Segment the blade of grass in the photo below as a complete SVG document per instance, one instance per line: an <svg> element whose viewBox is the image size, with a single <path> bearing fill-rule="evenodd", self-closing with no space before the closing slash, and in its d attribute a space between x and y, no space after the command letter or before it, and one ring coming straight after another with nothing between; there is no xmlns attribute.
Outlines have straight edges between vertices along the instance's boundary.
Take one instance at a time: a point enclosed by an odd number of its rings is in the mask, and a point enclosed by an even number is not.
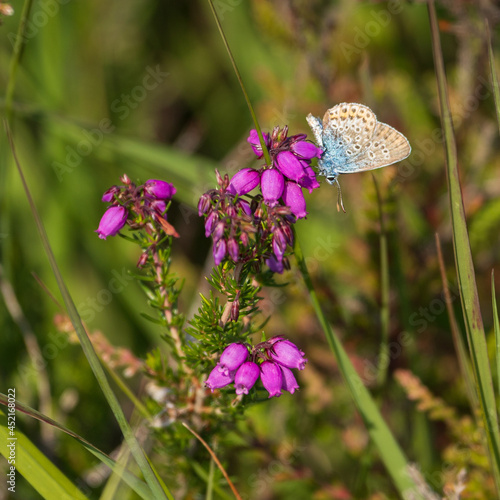
<svg viewBox="0 0 500 500"><path fill-rule="evenodd" d="M494 328L496 344L496 357L497 383L497 391L500 395L500 327L497 308L496 296L494 278L494 270L492 270L491 276L492 298L492 308L493 312Z"/></svg>
<svg viewBox="0 0 500 500"><path fill-rule="evenodd" d="M408 475L408 462L402 451L384 420L375 402L356 371L340 341L325 318L311 280L301 248L296 237L295 254L298 265L309 293L311 302L322 327L330 347L337 361L340 370L346 384L350 391L357 408L364 422L368 432L380 455L384 464L401 496L405 498L421 498L418 487Z"/></svg>
<svg viewBox="0 0 500 500"><path fill-rule="evenodd" d="M482 420L485 428L491 466L497 490L500 494L500 437L495 398L483 324L478 297L473 263L470 248L459 176L457 151L448 97L446 78L440 41L437 17L433 0L428 0L428 7L433 51L441 113L441 119L445 142L446 172L448 185L453 235L453 242L456 268L469 348L476 386L478 393Z"/></svg>
<svg viewBox="0 0 500 500"><path fill-rule="evenodd" d="M15 444L14 452L15 458L15 462L8 467L13 466L43 498L48 499L59 500L63 498L71 498L77 500L83 500L87 498L78 488L16 427L14 431L14 438L10 433L8 420L6 414L0 410L0 454L7 459L11 458L9 445Z"/></svg>
<svg viewBox="0 0 500 500"><path fill-rule="evenodd" d="M111 458L99 449L85 439L74 432L45 415L30 407L16 400L16 412L20 412L26 415L65 433L77 441L103 463L115 472L119 474L122 479L139 495L146 500L150 500L151 496L151 491L145 483L128 471L123 469ZM0 404L8 406L8 397L4 394L0 393Z"/></svg>
<svg viewBox="0 0 500 500"><path fill-rule="evenodd" d="M455 315L452 305L452 299L448 285L440 241L438 233L435 234L436 245L441 278L442 279L445 302L454 344L458 359L461 372L465 382L466 391L468 396L469 402L474 414L477 414L479 410L479 404L474 384L474 377L470 363L470 361Z"/></svg>
<svg viewBox="0 0 500 500"><path fill-rule="evenodd" d="M379 212L380 230L379 242L380 246L380 262L381 296L380 315L381 337L378 366L377 369L377 384L379 388L385 384L389 365L389 323L390 319L389 302L389 270L388 259L387 236L385 228L382 199L378 184L374 175L372 176L375 187Z"/></svg>
<svg viewBox="0 0 500 500"><path fill-rule="evenodd" d="M65 304L68 313L90 366L117 421L134 458L142 472L154 498L173 498L169 492L166 494L161 486L125 417L122 409L109 383L84 327L75 305L63 279L48 240L46 232L31 195L18 160L8 126L5 122L7 132L12 153L35 221L45 250Z"/></svg>
<svg viewBox="0 0 500 500"><path fill-rule="evenodd" d="M497 119L497 123L500 133L500 91L496 69L495 61L494 56L492 45L491 35L488 20L484 19L487 37L488 52L490 69L493 90L493 94Z"/></svg>
<svg viewBox="0 0 500 500"><path fill-rule="evenodd" d="M222 39L237 78L243 93L259 137L259 139L266 164L271 166L271 159L260 127L254 110L245 88L240 74L226 38L212 0L208 0L210 7Z"/></svg>

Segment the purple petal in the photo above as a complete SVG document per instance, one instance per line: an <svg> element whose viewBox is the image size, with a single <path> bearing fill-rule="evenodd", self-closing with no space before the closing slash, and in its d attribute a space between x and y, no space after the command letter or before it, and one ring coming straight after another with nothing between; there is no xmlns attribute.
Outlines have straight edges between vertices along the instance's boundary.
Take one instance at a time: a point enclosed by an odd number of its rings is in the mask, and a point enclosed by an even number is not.
<svg viewBox="0 0 500 500"><path fill-rule="evenodd" d="M248 138L247 141L251 146L254 152L259 159L263 156L262 149L257 131L254 129L252 129ZM263 136L266 147L269 148L270 144L270 136L268 133L264 133Z"/></svg>
<svg viewBox="0 0 500 500"><path fill-rule="evenodd" d="M205 386L209 388L212 392L218 388L224 387L232 382L233 382L235 376L235 372L230 372L232 373L225 374L219 370L219 365L217 365L212 371L209 376L206 382L205 381Z"/></svg>
<svg viewBox="0 0 500 500"><path fill-rule="evenodd" d="M156 198L163 200L171 199L176 192L176 188L172 184L161 180L151 179L147 180L144 186L145 191Z"/></svg>
<svg viewBox="0 0 500 500"><path fill-rule="evenodd" d="M296 183L292 182L286 182L284 191L283 198L285 205L289 207L294 215L298 218L303 218L307 216L306 208L306 204L302 189L300 185Z"/></svg>
<svg viewBox="0 0 500 500"><path fill-rule="evenodd" d="M213 250L213 254L215 262L215 265L218 266L224 259L226 255L227 247L226 242L224 239L220 239L218 242L214 243Z"/></svg>
<svg viewBox="0 0 500 500"><path fill-rule="evenodd" d="M100 221L98 229L94 232L98 233L99 238L104 239L108 236L114 236L123 228L126 223L128 215L127 211L124 207L120 206L110 206L106 211Z"/></svg>
<svg viewBox="0 0 500 500"><path fill-rule="evenodd" d="M233 194L244 195L251 191L260 184L260 176L259 172L253 169L249 168L244 168L235 174L231 180L229 186L229 191Z"/></svg>
<svg viewBox="0 0 500 500"><path fill-rule="evenodd" d="M248 349L244 344L240 343L232 343L225 349L221 355L219 362L217 366L219 370L227 376L229 372L237 370L246 360L248 356Z"/></svg>
<svg viewBox="0 0 500 500"><path fill-rule="evenodd" d="M296 182L303 178L306 174L302 165L298 158L290 151L282 151L276 155L276 166L285 177Z"/></svg>
<svg viewBox="0 0 500 500"><path fill-rule="evenodd" d="M305 159L311 159L315 157L320 158L324 151L315 146L313 143L301 140L292 144L290 148L295 154Z"/></svg>
<svg viewBox="0 0 500 500"><path fill-rule="evenodd" d="M292 371L288 368L284 366L281 366L282 376L282 389L291 393L292 395L296 389L299 389L299 386L294 376Z"/></svg>
<svg viewBox="0 0 500 500"><path fill-rule="evenodd" d="M234 238L230 238L228 241L227 246L229 255L233 261L234 263L238 262L239 258L239 248L238 244Z"/></svg>
<svg viewBox="0 0 500 500"><path fill-rule="evenodd" d="M280 367L276 364L270 361L266 361L260 365L260 372L262 382L265 388L269 393L269 397L281 396L282 383L283 376Z"/></svg>
<svg viewBox="0 0 500 500"><path fill-rule="evenodd" d="M212 234L217 223L219 218L217 212L213 211L208 216L205 222L205 236L208 237Z"/></svg>
<svg viewBox="0 0 500 500"><path fill-rule="evenodd" d="M321 187L318 181L317 180L316 175L313 169L309 166L305 166L304 169L307 175L299 181L300 186L304 187L304 188L308 189L309 193L312 193L313 189Z"/></svg>
<svg viewBox="0 0 500 500"><path fill-rule="evenodd" d="M252 362L244 362L237 371L235 377L235 384L236 394L248 394L249 390L253 387L259 376L260 372L259 367L256 363Z"/></svg>
<svg viewBox="0 0 500 500"><path fill-rule="evenodd" d="M264 261L271 271L277 273L282 274L284 270L283 261L278 260L275 256L272 256Z"/></svg>
<svg viewBox="0 0 500 500"><path fill-rule="evenodd" d="M300 370L304 369L307 360L304 356L304 352L299 349L295 344L287 340L282 340L273 344L271 355L274 361L288 368L295 368Z"/></svg>
<svg viewBox="0 0 500 500"><path fill-rule="evenodd" d="M282 196L284 188L284 178L282 174L278 170L273 168L264 170L261 177L261 189L263 197L266 202L270 207L274 207L277 203L277 200Z"/></svg>

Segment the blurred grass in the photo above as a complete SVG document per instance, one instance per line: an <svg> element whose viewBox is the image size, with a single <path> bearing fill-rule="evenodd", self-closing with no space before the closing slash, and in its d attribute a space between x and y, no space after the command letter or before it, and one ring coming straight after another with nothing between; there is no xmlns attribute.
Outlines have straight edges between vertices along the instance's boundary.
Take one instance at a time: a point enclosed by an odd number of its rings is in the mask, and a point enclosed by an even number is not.
<svg viewBox="0 0 500 500"><path fill-rule="evenodd" d="M114 345L127 345L139 356L160 342L160 331L139 315L147 310L141 290L131 279L106 305L97 299L113 277L134 270L138 254L120 238L99 241L94 232L104 208L99 197L126 172L132 179L161 177L176 183L180 200L169 219L183 236L176 244L175 269L188 277L182 308L190 311L210 248L194 209L200 194L214 185L213 167L230 174L254 161L245 141L252 122L205 2L89 1L60 3L57 13L38 26L27 42L14 91L14 134L20 158L64 276L80 310L88 311L90 330L101 329ZM443 164L444 159L426 6L400 1L398 13L390 13L389 4L320 1L287 3L257 0L247 3L221 2L227 9L219 15L263 129L288 123L292 133L309 132L304 117L310 112L319 115L339 101L366 102L381 120L399 128L409 139L414 151L406 162L375 172L384 201L390 284L389 366L386 386L381 395L381 411L410 459L423 464L422 472L437 491L454 478L442 455L453 439L439 425L417 411L391 377L396 368L409 368L432 390L460 412L468 415L468 400L453 347L434 244L434 232L440 233L453 307L460 318ZM224 458L230 463L229 472L242 478L243 491L259 487L263 498L286 498L290 488L300 498L348 493L363 499L383 490L390 499L396 495L374 452L367 443L366 433L327 350L300 282L293 273L286 278L292 286L265 292L266 310L273 315L266 331L287 334L308 353L309 365L300 375L301 392L253 408L239 435L229 435L238 450ZM380 338L380 230L376 195L370 175L345 175L341 180L348 214L336 214L336 191L325 187L307 195L309 218L296 224L323 308L363 380L374 390ZM490 271L497 266L500 246L498 198L500 193L498 137L481 12L462 1L437 6L461 167L464 200L488 345L494 345ZM51 320L57 309L30 275L35 271L55 294L56 286L43 253L18 178L1 163L6 192L1 215L9 221L7 234L2 234L2 259L10 265L9 277L25 315L34 330L43 353L49 353L57 332ZM110 416L101 414L103 401L78 348L66 344L46 363L59 420L107 452L121 442ZM33 377L25 376L27 357L20 333L0 300L0 389L15 386L21 400L36 408L38 399ZM51 450L60 469L75 481L95 465L85 452L61 435ZM59 180L54 162L64 164L69 153L107 118L117 128ZM0 95L4 95L12 49L9 35L17 31L20 10L0 26ZM169 75L126 112L115 111L156 65ZM497 11L491 6L490 19L494 53L499 54ZM23 429L34 442L39 435L38 423L23 421ZM375 30L374 13L389 12L388 24ZM43 19L44 2L35 2L31 19ZM36 498L29 488L20 484L24 499ZM355 49L347 58L345 43ZM139 379L130 383L139 392Z"/></svg>

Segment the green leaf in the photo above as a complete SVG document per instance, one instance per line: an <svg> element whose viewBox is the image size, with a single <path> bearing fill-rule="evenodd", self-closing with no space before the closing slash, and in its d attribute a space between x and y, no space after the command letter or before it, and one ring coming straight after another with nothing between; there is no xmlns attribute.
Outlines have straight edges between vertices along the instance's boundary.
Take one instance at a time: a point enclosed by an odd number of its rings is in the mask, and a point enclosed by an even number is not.
<svg viewBox="0 0 500 500"><path fill-rule="evenodd" d="M469 349L475 381L480 403L480 411L486 433L491 466L497 489L500 494L500 437L495 397L483 323L477 290L474 270L466 222L459 175L457 149L449 103L445 71L441 47L437 17L433 0L429 0L428 5L434 59L441 112L441 121L445 139L446 167L451 215L456 269Z"/></svg>
<svg viewBox="0 0 500 500"><path fill-rule="evenodd" d="M33 443L17 428L14 431L15 442L11 439L14 437L10 435L8 419L5 413L0 408L0 439L1 441L0 452L8 461L11 456L8 444L15 443L15 448L11 448L14 452L16 474L20 473L43 498L58 500L69 498L77 500L83 500L87 498ZM6 476L3 476L2 480L6 481ZM17 495L13 494L12 499ZM11 486L7 483L7 487Z"/></svg>

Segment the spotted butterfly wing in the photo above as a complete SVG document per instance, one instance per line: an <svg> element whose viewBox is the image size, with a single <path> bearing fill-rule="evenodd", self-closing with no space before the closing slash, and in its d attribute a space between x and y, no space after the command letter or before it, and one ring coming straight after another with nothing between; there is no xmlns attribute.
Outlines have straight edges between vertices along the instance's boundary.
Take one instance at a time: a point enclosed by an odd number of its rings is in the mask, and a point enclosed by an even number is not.
<svg viewBox="0 0 500 500"><path fill-rule="evenodd" d="M321 173L327 177L328 182L335 183L339 174L365 171L380 168L402 160L410 154L411 148L407 139L395 129L386 124L379 122L371 109L366 106L355 103L341 103L328 110L325 114L322 122L311 115L306 117L319 146L324 149L324 154L317 164Z"/></svg>

